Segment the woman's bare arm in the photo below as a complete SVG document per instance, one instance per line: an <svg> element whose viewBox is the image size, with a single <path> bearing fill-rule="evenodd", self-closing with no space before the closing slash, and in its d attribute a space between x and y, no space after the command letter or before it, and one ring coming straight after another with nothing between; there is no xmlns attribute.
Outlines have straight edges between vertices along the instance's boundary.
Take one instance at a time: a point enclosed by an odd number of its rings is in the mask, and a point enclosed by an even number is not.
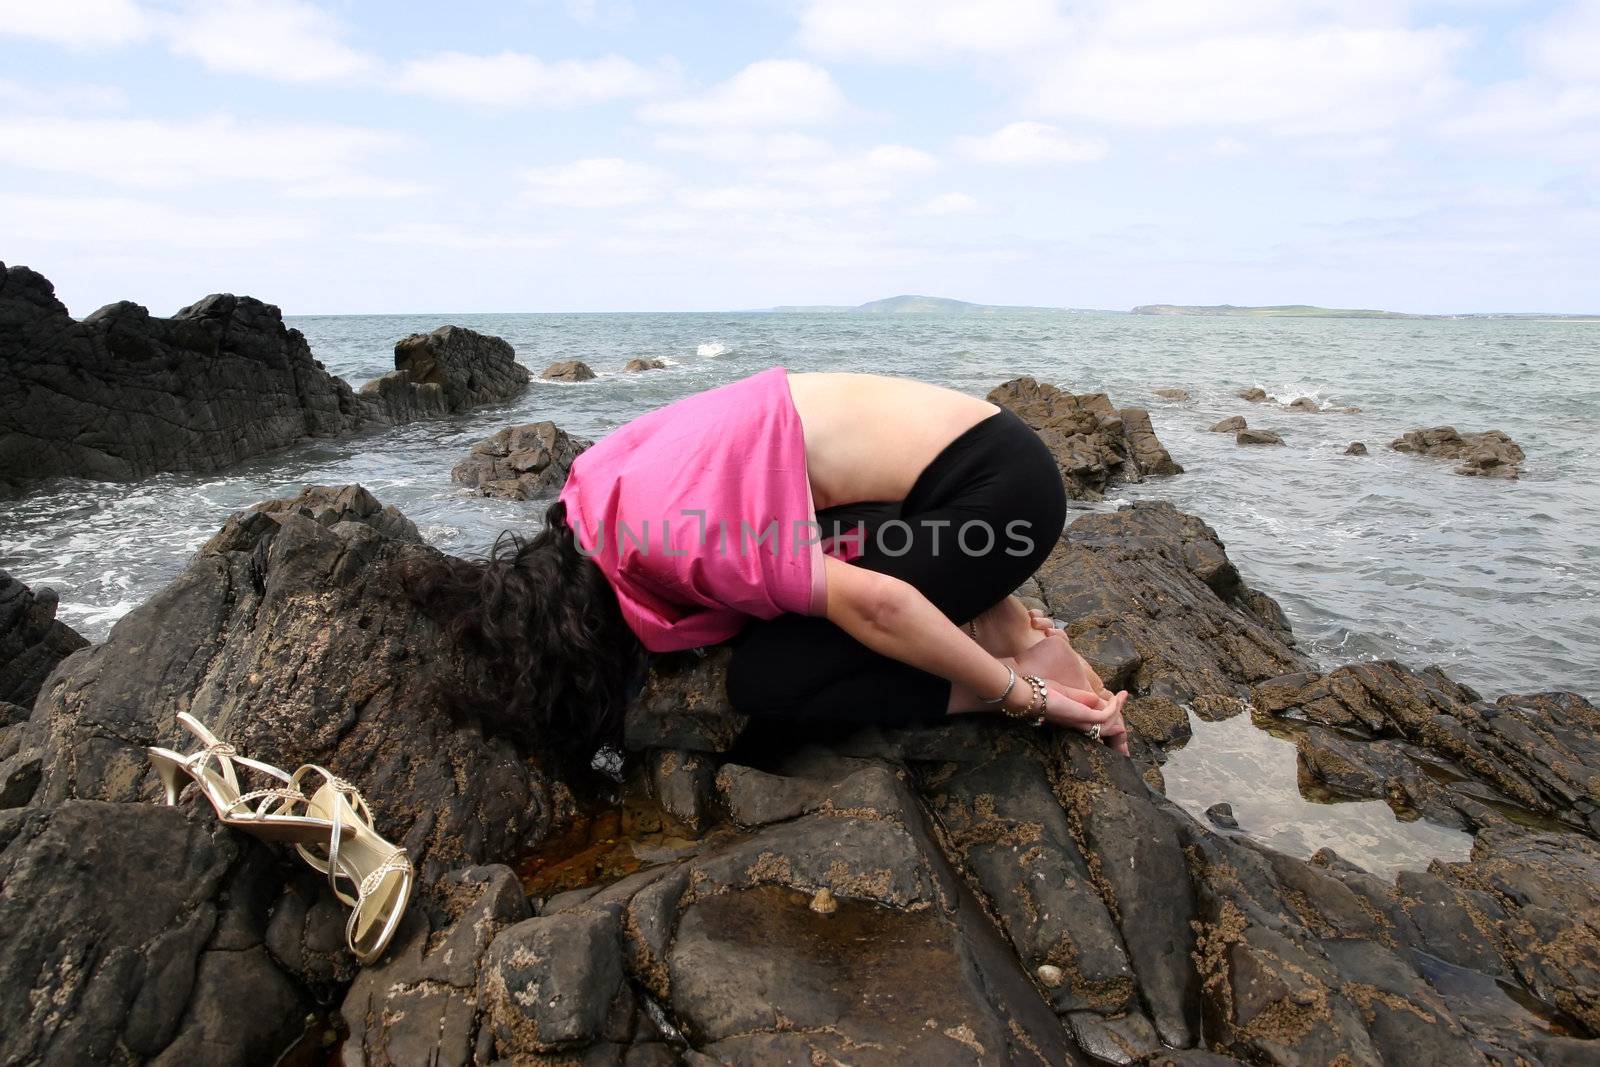
<svg viewBox="0 0 1600 1067"><path fill-rule="evenodd" d="M874 651L951 681L959 706L965 693L992 699L1004 690L1010 676L1007 665L983 649L909 583L825 556L828 619ZM1116 713L1095 694L1052 688L1045 715L1051 721L1083 729L1109 721ZM1031 696L1029 688L1019 679L1005 705L1012 708L1025 708ZM980 710L970 705L951 710Z"/></svg>

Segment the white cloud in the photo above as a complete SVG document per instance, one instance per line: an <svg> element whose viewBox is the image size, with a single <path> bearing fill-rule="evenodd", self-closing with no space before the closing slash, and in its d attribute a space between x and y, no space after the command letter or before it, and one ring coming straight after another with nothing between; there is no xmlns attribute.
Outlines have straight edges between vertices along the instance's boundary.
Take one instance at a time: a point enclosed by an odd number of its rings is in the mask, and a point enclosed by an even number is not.
<svg viewBox="0 0 1600 1067"><path fill-rule="evenodd" d="M490 55L471 55L458 52L445 52L409 61L393 84L398 89L441 98L495 106L535 105L565 107L649 95L663 87L667 77L615 55L592 60L570 60L547 62L529 54L506 51Z"/></svg>
<svg viewBox="0 0 1600 1067"><path fill-rule="evenodd" d="M85 243L100 247L119 244L158 244L189 248L235 248L312 238L316 229L309 219L294 216L200 212L188 212L165 204L122 197L13 196L0 194L0 229L13 241L33 240L48 248L62 242Z"/></svg>
<svg viewBox="0 0 1600 1067"><path fill-rule="evenodd" d="M719 162L745 164L812 162L824 160L833 155L835 150L828 141L811 135L792 132L765 133L734 129L714 129L710 130L676 130L659 133L654 139L654 146L665 151L680 152Z"/></svg>
<svg viewBox="0 0 1600 1067"><path fill-rule="evenodd" d="M292 194L310 196L337 194L341 188L359 195L403 195L416 187L362 175L358 167L370 154L403 146L407 141L390 134L358 127L328 124L276 124L241 122L225 115L191 121L36 117L0 118L0 159L18 167L97 178L112 184L161 189L180 189L215 182L260 182L279 186Z"/></svg>
<svg viewBox="0 0 1600 1067"><path fill-rule="evenodd" d="M659 200L670 181L670 175L660 168L615 157L579 159L569 163L531 168L522 173L525 184L524 196L528 201L545 205L594 208L629 206Z"/></svg>
<svg viewBox="0 0 1600 1067"><path fill-rule="evenodd" d="M359 239L374 244L417 246L473 251L499 249L542 250L559 246L563 241L558 235L539 233L509 233L497 228L485 232L443 223L412 223L393 225L380 230L359 235Z"/></svg>
<svg viewBox="0 0 1600 1067"><path fill-rule="evenodd" d="M681 126L750 128L819 125L839 117L848 107L843 93L826 70L811 63L794 60L763 60L750 64L728 80L700 94L645 106L640 115L648 121Z"/></svg>
<svg viewBox="0 0 1600 1067"><path fill-rule="evenodd" d="M982 162L999 164L1082 163L1103 160L1109 153L1109 147L1103 138L1072 136L1051 125L1032 121L1017 121L1009 124L986 136L958 138L956 150L969 158Z"/></svg>
<svg viewBox="0 0 1600 1067"><path fill-rule="evenodd" d="M144 38L150 31L150 18L133 0L49 0L45 2L18 1L5 3L0 11L0 36L13 35L40 39L71 49L93 49L127 44Z"/></svg>
<svg viewBox="0 0 1600 1067"><path fill-rule="evenodd" d="M985 0L984 4L963 0L810 0L801 16L800 36L803 43L821 54L893 62L933 59L951 55L1009 53L1036 49L1041 41L1055 38L1065 31L1065 22L1053 0Z"/></svg>
<svg viewBox="0 0 1600 1067"><path fill-rule="evenodd" d="M967 194L958 192L948 192L931 197L911 210L913 214L940 217L974 213L981 210L981 204L977 199Z"/></svg>
<svg viewBox="0 0 1600 1067"><path fill-rule="evenodd" d="M1600 83L1600 0L1579 0L1561 9L1549 20L1528 33L1527 48L1532 68L1540 74L1567 82Z"/></svg>
<svg viewBox="0 0 1600 1067"><path fill-rule="evenodd" d="M289 82L314 82L354 78L368 73L376 64L370 57L342 42L346 32L340 21L316 6L296 0L204 0L190 5L183 14L163 21L170 49L176 54L196 59L212 71L250 75Z"/></svg>
<svg viewBox="0 0 1600 1067"><path fill-rule="evenodd" d="M1041 111L1105 123L1155 128L1187 126L1261 126L1280 134L1318 134L1367 131L1418 116L1439 103L1452 91L1451 62L1465 37L1449 29L1316 27L1270 32L1247 32L1162 41L1100 37L1075 46L1061 60L1040 71L1027 92L1031 104Z"/></svg>
<svg viewBox="0 0 1600 1067"><path fill-rule="evenodd" d="M71 85L49 88L37 88L0 78L0 102L16 113L52 113L77 110L103 111L124 109L129 102L126 93L118 87L99 85Z"/></svg>

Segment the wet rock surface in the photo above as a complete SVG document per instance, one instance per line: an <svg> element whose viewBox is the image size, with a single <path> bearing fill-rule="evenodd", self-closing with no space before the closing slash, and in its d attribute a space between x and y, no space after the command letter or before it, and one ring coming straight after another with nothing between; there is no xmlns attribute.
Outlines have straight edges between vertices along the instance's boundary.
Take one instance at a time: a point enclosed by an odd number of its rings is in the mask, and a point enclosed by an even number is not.
<svg viewBox="0 0 1600 1067"><path fill-rule="evenodd" d="M55 593L46 589L35 591L0 569L0 702L30 708L44 680L64 658L89 644L82 636L55 617L59 601ZM0 720L0 728L10 724Z"/></svg>
<svg viewBox="0 0 1600 1067"><path fill-rule="evenodd" d="M623 369L627 372L640 372L644 371L666 369L668 365L663 359L653 358L634 358L629 360Z"/></svg>
<svg viewBox="0 0 1600 1067"><path fill-rule="evenodd" d="M950 1063L1586 1063L1600 1028L1600 852L1594 790L1600 711L1570 693L1484 699L1437 671L1364 663L1322 672L1299 653L1277 604L1248 586L1206 523L1159 503L1077 518L1029 588L1103 674L1132 691L1133 760L1081 737L973 715L930 727L828 735L745 722L721 692L727 651L663 657L627 723L629 761L617 779L581 796L467 723L445 721L425 699L429 681L455 685L473 670L379 580L385 566L428 551L404 517L350 486L312 490L234 517L168 589L55 670L30 717L0 732L0 759L19 730L41 746L42 782L30 806L0 812L0 924L0 985L7 1061L274 1063L331 1005L346 1063L851 1064ZM288 852L218 826L208 812L155 805L138 746L174 737L169 716L183 706L253 755L284 764L317 758L363 786L387 832L413 850L423 872L418 895L384 959L358 972L339 945L342 910ZM1162 750L1185 741L1189 715L1280 717L1297 729L1307 780L1475 830L1473 858L1380 879L1326 851L1306 861L1271 852L1217 816L1197 822L1159 792Z"/></svg>
<svg viewBox="0 0 1600 1067"><path fill-rule="evenodd" d="M0 265L0 396L0 491L22 492L56 475L105 480L133 480L160 471L208 472L307 438L333 437L509 398L527 386L528 376L504 341L453 326L404 340L396 347L396 371L367 385L359 394L315 360L301 332L285 327L278 308L249 297L214 294L164 319L129 301L107 305L81 321L72 319L47 279L26 267Z"/></svg>
<svg viewBox="0 0 1600 1067"><path fill-rule="evenodd" d="M571 436L549 421L508 427L473 445L470 455L451 470L451 481L474 489L478 495L518 500L553 494L563 485L573 462L593 442Z"/></svg>
<svg viewBox="0 0 1600 1067"><path fill-rule="evenodd" d="M1256 428L1240 428L1235 435L1236 443L1240 445L1280 445L1284 443L1282 437L1273 431Z"/></svg>
<svg viewBox="0 0 1600 1067"><path fill-rule="evenodd" d="M1226 417L1209 427L1210 432L1232 433L1244 430L1248 424L1243 416L1235 415Z"/></svg>
<svg viewBox="0 0 1600 1067"><path fill-rule="evenodd" d="M1072 394L1025 376L1003 384L990 392L988 400L1012 410L1042 438L1058 462L1070 497L1081 499L1098 499L1111 486L1140 482L1146 478L1183 473L1154 433L1148 413L1142 408L1115 409L1105 394Z"/></svg>
<svg viewBox="0 0 1600 1067"><path fill-rule="evenodd" d="M1521 464L1526 457L1523 451L1504 431L1494 430L1463 434L1449 426L1411 430L1389 444L1394 451L1419 454L1441 459L1461 460L1454 470L1456 474L1514 479L1520 476Z"/></svg>

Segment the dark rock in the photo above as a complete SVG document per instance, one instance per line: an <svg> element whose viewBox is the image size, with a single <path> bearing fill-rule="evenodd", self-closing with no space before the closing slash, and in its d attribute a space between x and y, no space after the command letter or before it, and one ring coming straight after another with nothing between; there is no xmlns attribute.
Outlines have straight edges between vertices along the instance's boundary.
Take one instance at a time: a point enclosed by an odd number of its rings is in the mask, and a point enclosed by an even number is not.
<svg viewBox="0 0 1600 1067"><path fill-rule="evenodd" d="M1316 413L1322 410L1320 405L1313 399L1309 397L1299 397L1287 404L1286 408L1291 411Z"/></svg>
<svg viewBox="0 0 1600 1067"><path fill-rule="evenodd" d="M1153 434L1148 414L1140 408L1114 409L1105 394L1069 395L1056 387L1024 377L1007 382L992 391L986 399L1013 411L1036 432L1055 455L1070 497L1097 499L1110 487L1142 481L1146 477L1169 475L1183 472Z"/></svg>
<svg viewBox="0 0 1600 1067"><path fill-rule="evenodd" d="M624 369L628 372L639 372L653 370L666 369L668 365L663 359L652 358L634 358L629 360Z"/></svg>
<svg viewBox="0 0 1600 1067"><path fill-rule="evenodd" d="M53 590L41 589L36 593L4 571L0 569L0 701L30 709L45 679L64 658L88 645L88 641L65 624L55 620L59 600Z"/></svg>
<svg viewBox="0 0 1600 1067"><path fill-rule="evenodd" d="M384 961L361 971L344 999L341 1012L349 1033L345 1043L346 1061L354 1055L363 1063L425 1063L462 1067L473 1063L480 1038L478 992L480 964L492 941L505 928L529 918L529 906L511 869L501 866L484 866L452 871L439 880L435 897L413 906Z"/></svg>
<svg viewBox="0 0 1600 1067"><path fill-rule="evenodd" d="M1280 445L1284 443L1280 435L1268 430L1246 428L1239 430L1236 434L1236 443L1242 445Z"/></svg>
<svg viewBox="0 0 1600 1067"><path fill-rule="evenodd" d="M1414 672L1395 662L1381 661L1343 666L1325 675L1307 672L1258 683L1251 701L1264 714L1281 715L1373 736L1399 737L1433 761L1450 767L1457 780L1438 786L1469 807L1486 796L1496 803L1515 805L1600 836L1600 710L1574 694L1507 695L1491 705L1436 670ZM1399 778L1392 763L1373 774L1390 790ZM1372 757L1344 754L1342 763L1370 763ZM1431 785L1424 777L1413 793L1427 797ZM1345 775L1348 784L1362 772L1341 770L1326 773ZM1332 755L1323 762L1332 769Z"/></svg>
<svg viewBox="0 0 1600 1067"><path fill-rule="evenodd" d="M1247 685L1306 667L1289 645L1290 635L1279 613L1260 610L1267 598L1250 590L1226 555L1223 545L1209 526L1163 502L1140 502L1112 513L1086 514L1073 522L1036 576L1052 616L1065 620L1071 641L1093 648L1109 633L1130 644L1138 660L1123 685L1136 697L1157 696L1183 702L1205 693L1233 695Z"/></svg>
<svg viewBox="0 0 1600 1067"><path fill-rule="evenodd" d="M1178 401L1185 401L1190 399L1190 395L1187 389L1176 387L1162 387L1152 390L1156 395L1164 399Z"/></svg>
<svg viewBox="0 0 1600 1067"><path fill-rule="evenodd" d="M745 730L749 719L735 711L727 699L725 681L729 650L720 647L703 656L691 652L657 657L643 693L628 708L625 725L626 744L629 749L661 748L725 753Z"/></svg>
<svg viewBox="0 0 1600 1067"><path fill-rule="evenodd" d="M711 820L710 806L713 794L713 779L716 769L712 759L701 753L676 750L663 750L652 754L649 763L652 790L663 811L679 828L692 836L697 836L705 830Z"/></svg>
<svg viewBox="0 0 1600 1067"><path fill-rule="evenodd" d="M379 832L410 850L425 887L450 866L509 859L547 830L550 804L545 777L503 741L486 739L475 721L453 722L441 709L441 694L473 682L476 666L397 589L394 569L429 553L409 521L358 487L310 487L293 500L276 500L233 516L170 585L116 623L106 641L65 664L39 702L37 715L49 727L41 802L77 797L129 801L155 794L143 745L193 746L172 719L176 710L187 710L250 756L284 768L318 762L359 786L376 812Z"/></svg>
<svg viewBox="0 0 1600 1067"><path fill-rule="evenodd" d="M45 278L23 266L0 267L0 393L9 399L0 410L0 486L20 491L55 475L108 480L137 479L159 471L209 472L307 438L326 438L508 397L525 387L528 377L504 342L455 327L401 342L396 352L397 370L358 394L314 359L300 331L286 328L278 308L248 297L212 295L168 318L154 317L135 303L110 304L81 321L72 320Z"/></svg>
<svg viewBox="0 0 1600 1067"><path fill-rule="evenodd" d="M1233 830L1239 829L1239 825L1230 804L1222 801L1206 809L1206 817L1215 825L1222 829Z"/></svg>
<svg viewBox="0 0 1600 1067"><path fill-rule="evenodd" d="M1265 402L1268 398L1268 394L1262 389L1258 387L1251 387L1238 391L1236 395L1240 398L1252 402Z"/></svg>
<svg viewBox="0 0 1600 1067"><path fill-rule="evenodd" d="M516 362L513 347L502 339L457 326L443 326L427 334L413 334L396 343L394 352L395 370L362 386L361 396L378 400L383 422L400 423L461 411L484 404L505 400L525 390L531 377L527 369Z"/></svg>
<svg viewBox="0 0 1600 1067"><path fill-rule="evenodd" d="M1164 748L1187 741L1193 735L1188 716L1182 707L1170 699L1159 697L1147 697L1130 700L1124 708L1124 719L1132 734L1153 746Z"/></svg>
<svg viewBox="0 0 1600 1067"><path fill-rule="evenodd" d="M1454 469L1457 474L1499 477L1514 479L1520 475L1520 466L1525 457L1523 450L1503 431L1491 430L1475 433L1461 434L1454 427L1444 426L1409 431L1388 446L1395 451L1420 454L1443 459L1455 459L1463 461Z"/></svg>
<svg viewBox="0 0 1600 1067"><path fill-rule="evenodd" d="M1345 450L1344 454L1349 455L1364 455L1368 454L1367 446L1362 442L1356 441L1349 444Z"/></svg>
<svg viewBox="0 0 1600 1067"><path fill-rule="evenodd" d="M277 966L262 944L268 909L278 882L269 852L257 842L219 827L206 813L195 819L172 807L72 801L54 808L22 812L0 856L0 923L7 932L0 942L0 1007L7 1024L0 1032L0 1058L9 1063L204 1062L222 1064L272 1064L298 1038L311 1000L308 990Z"/></svg>
<svg viewBox="0 0 1600 1067"><path fill-rule="evenodd" d="M543 422L507 427L474 445L469 456L454 467L451 473L452 482L474 488L478 495L518 500L549 494L562 488L573 461L593 442L569 436L552 422Z"/></svg>
<svg viewBox="0 0 1600 1067"><path fill-rule="evenodd" d="M548 366L540 377L545 379L577 382L593 380L596 376L592 369L585 363L579 360L559 361Z"/></svg>
<svg viewBox="0 0 1600 1067"><path fill-rule="evenodd" d="M504 1057L554 1051L565 1046L589 1044L614 1036L606 1031L617 1001L625 991L619 925L615 914L574 912L527 919L501 932L490 945L479 979L479 1002L499 1056Z"/></svg>
<svg viewBox="0 0 1600 1067"><path fill-rule="evenodd" d="M1247 422L1243 416L1235 415L1224 418L1209 428L1210 432L1234 433L1246 428Z"/></svg>

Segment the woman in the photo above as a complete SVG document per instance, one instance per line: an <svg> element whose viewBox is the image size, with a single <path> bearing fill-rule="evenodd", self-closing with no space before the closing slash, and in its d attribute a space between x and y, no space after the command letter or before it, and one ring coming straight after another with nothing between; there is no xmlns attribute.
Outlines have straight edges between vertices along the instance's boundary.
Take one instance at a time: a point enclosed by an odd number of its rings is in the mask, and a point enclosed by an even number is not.
<svg viewBox="0 0 1600 1067"><path fill-rule="evenodd" d="M1009 595L1046 557L1065 523L1065 495L1058 469L1044 444L1010 411L954 391L908 379L849 373L788 374L781 366L671 404L621 427L578 457L541 533L530 541L504 537L487 563L448 561L419 590L461 637L487 656L505 689L494 716L501 725L586 760L600 743L617 740L623 707L642 674L644 654L735 642L727 684L732 705L749 715L899 724L933 721L952 713L989 711L1082 730L1126 753L1124 693L1110 694L1060 632Z"/></svg>

